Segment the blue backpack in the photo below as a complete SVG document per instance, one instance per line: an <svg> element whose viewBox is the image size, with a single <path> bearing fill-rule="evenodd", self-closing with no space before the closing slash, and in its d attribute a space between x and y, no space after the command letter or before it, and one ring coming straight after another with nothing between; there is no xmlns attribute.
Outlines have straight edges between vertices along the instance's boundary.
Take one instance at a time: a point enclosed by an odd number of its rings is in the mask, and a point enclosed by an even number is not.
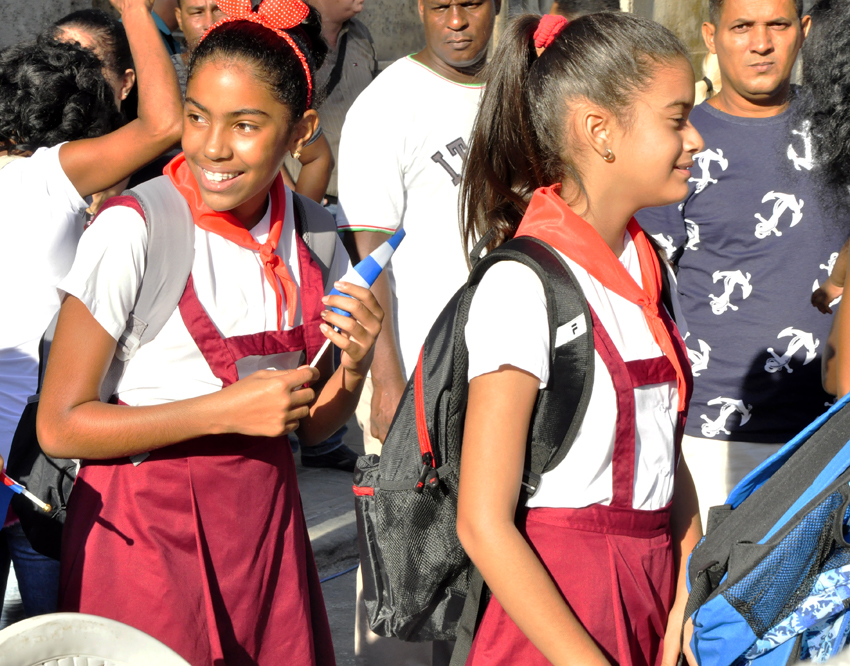
<svg viewBox="0 0 850 666"><path fill-rule="evenodd" d="M710 509L706 534L691 554L688 564L689 599L684 617L693 619L694 632L690 645L700 666L783 666L805 660L820 664L843 649L850 634L850 522L850 396L846 396L747 476L734 489L724 505Z"/></svg>

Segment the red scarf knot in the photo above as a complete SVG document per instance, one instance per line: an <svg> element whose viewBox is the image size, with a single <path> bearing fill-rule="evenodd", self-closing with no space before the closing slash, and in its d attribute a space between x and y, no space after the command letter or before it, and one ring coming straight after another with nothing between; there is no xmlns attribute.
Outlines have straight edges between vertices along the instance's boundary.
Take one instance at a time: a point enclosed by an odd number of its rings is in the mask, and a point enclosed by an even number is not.
<svg viewBox="0 0 850 666"><path fill-rule="evenodd" d="M662 287L661 266L655 251L643 230L633 217L628 224L627 229L635 246L640 264L642 286L638 285L607 244L593 227L570 209L560 196L560 184L535 191L515 236L531 236L544 241L578 264L605 287L632 303L640 306L652 337L677 371L678 411L685 412L688 390L688 375L691 369L683 367L671 334L660 315L660 303Z"/></svg>
<svg viewBox="0 0 850 666"><path fill-rule="evenodd" d="M251 0L221 0L216 3L226 16L210 27L200 39L199 43L205 39L215 28L230 22L242 20L259 24L271 30L286 41L293 50L301 63L307 80L307 95L306 110L311 107L313 84L309 66L306 57L293 39L286 31L298 27L309 15L309 7L300 0L263 0L260 4L257 11L253 11Z"/></svg>
<svg viewBox="0 0 850 666"><path fill-rule="evenodd" d="M298 300L298 287L280 256L275 253L281 234L286 208L286 192L281 175L277 174L270 191L271 203L269 236L265 243L260 244L234 215L228 211L214 211L203 202L197 181L186 163L184 154L180 153L163 170L184 198L189 206L196 226L226 239L243 248L257 251L262 262L265 278L275 291L277 310L277 329L282 330L283 299L286 298L287 325L293 328Z"/></svg>
<svg viewBox="0 0 850 666"><path fill-rule="evenodd" d="M268 241L261 245L259 249L259 253L264 263L277 263L280 259L274 252L276 248Z"/></svg>

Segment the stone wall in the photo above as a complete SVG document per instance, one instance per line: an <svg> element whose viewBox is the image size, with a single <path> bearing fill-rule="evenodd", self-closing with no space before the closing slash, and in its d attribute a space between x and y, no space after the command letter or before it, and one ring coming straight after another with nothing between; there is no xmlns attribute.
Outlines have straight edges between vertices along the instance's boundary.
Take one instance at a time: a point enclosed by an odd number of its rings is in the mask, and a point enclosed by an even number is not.
<svg viewBox="0 0 850 666"><path fill-rule="evenodd" d="M383 66L399 58L418 51L424 46L424 35L418 13L417 0L365 0L364 8L359 17L369 29L375 42L379 60Z"/></svg>
<svg viewBox="0 0 850 666"><path fill-rule="evenodd" d="M12 0L0 3L0 49L25 40L31 39L54 21L71 12L92 6L92 0Z"/></svg>
<svg viewBox="0 0 850 666"><path fill-rule="evenodd" d="M708 15L708 0L621 0L621 6L624 10L633 12L638 15L653 19L663 24L677 35L686 45L691 53L691 60L696 72L701 72L701 66L703 58L707 51L701 35L701 27Z"/></svg>

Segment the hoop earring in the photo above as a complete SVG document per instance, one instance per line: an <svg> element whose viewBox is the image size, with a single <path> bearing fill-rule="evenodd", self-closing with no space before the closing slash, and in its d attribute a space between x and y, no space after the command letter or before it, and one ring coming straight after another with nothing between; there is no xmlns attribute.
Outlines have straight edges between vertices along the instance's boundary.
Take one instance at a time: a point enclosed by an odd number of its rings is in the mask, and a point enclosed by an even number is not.
<svg viewBox="0 0 850 666"><path fill-rule="evenodd" d="M300 158L301 152L301 151L297 149L292 155L293 159L297 160Z"/></svg>
<svg viewBox="0 0 850 666"><path fill-rule="evenodd" d="M603 159L607 162L609 163L614 162L615 158L615 156L613 152L610 148L608 148L605 155L603 155Z"/></svg>

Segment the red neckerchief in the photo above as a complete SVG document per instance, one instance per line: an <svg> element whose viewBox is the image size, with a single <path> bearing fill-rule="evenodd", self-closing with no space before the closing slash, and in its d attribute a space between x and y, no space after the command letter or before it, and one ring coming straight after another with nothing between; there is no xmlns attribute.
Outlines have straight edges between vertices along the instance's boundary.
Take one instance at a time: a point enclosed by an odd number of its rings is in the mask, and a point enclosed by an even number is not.
<svg viewBox="0 0 850 666"><path fill-rule="evenodd" d="M656 254L645 233L633 217L628 224L627 229L636 248L640 265L643 288L639 286L595 229L573 211L559 195L560 184L535 191L515 236L530 236L544 241L578 264L605 287L641 308L653 338L676 369L680 412L684 411L687 394L686 376L669 332L659 314L660 298L662 288L661 267Z"/></svg>
<svg viewBox="0 0 850 666"><path fill-rule="evenodd" d="M228 211L218 212L211 209L203 202L197 181L186 163L184 154L180 153L164 168L164 172L170 179L189 205L195 225L202 229L218 235L244 248L257 251L261 258L265 277L275 290L277 306L277 328L282 330L282 301L285 296L287 307L287 325L293 327L298 295L298 288L288 271L284 262L275 252L281 234L286 207L286 196L281 174L277 175L270 190L271 200L270 228L267 241L262 244L258 243L240 221Z"/></svg>

